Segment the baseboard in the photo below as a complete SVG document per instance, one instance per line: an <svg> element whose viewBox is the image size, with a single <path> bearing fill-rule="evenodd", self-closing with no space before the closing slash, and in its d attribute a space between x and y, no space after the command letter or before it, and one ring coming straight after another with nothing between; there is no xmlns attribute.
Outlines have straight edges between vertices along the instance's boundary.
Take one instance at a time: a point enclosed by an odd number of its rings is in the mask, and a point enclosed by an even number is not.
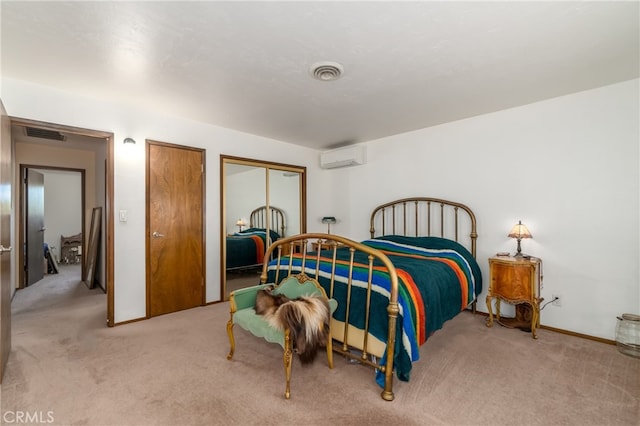
<svg viewBox="0 0 640 426"><path fill-rule="evenodd" d="M584 334L566 330L548 326L541 324L539 328L559 333L573 336L582 338L599 342L612 345L616 345L616 341L593 336Z"/></svg>
<svg viewBox="0 0 640 426"><path fill-rule="evenodd" d="M137 318L120 322L117 322L113 324L114 327L124 325L141 321L149 319L149 317L139 317L141 318Z"/></svg>
<svg viewBox="0 0 640 426"><path fill-rule="evenodd" d="M548 326L541 324L539 328L558 333L572 336L586 339L612 345L616 345L615 341L585 334L575 332L554 327ZM476 311L476 314L482 315L488 317L488 313L483 312L479 311Z"/></svg>

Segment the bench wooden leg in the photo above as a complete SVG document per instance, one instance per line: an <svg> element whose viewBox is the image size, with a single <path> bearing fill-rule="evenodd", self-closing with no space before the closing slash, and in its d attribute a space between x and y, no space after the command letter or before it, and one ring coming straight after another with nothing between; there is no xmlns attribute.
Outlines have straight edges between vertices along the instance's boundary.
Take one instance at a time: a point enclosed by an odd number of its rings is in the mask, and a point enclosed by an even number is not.
<svg viewBox="0 0 640 426"><path fill-rule="evenodd" d="M230 350L228 356L227 354L227 359L230 360L232 359L235 349L235 341L233 333L233 328L234 324L233 322L233 318L231 317L227 324L227 331L230 343Z"/></svg>
<svg viewBox="0 0 640 426"><path fill-rule="evenodd" d="M284 339L285 346L284 351L283 358L285 370L285 377L286 381L285 396L286 399L290 399L290 384L292 365L292 360L293 356L292 345L290 334L290 330L286 328Z"/></svg>

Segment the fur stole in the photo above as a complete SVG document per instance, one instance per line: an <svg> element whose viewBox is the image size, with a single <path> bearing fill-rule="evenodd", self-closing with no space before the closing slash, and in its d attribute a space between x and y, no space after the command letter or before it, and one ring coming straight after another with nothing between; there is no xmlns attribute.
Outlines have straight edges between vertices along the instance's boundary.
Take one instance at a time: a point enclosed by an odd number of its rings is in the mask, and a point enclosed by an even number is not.
<svg viewBox="0 0 640 426"><path fill-rule="evenodd" d="M296 299L290 299L283 295L272 293L273 287L269 286L258 291L255 306L256 313L264 316L271 326L283 331L287 328L290 329L290 333L294 350L299 356L302 364L309 364L314 361L319 349L326 346L329 333L330 312L327 300L319 296L312 295L300 297Z"/></svg>

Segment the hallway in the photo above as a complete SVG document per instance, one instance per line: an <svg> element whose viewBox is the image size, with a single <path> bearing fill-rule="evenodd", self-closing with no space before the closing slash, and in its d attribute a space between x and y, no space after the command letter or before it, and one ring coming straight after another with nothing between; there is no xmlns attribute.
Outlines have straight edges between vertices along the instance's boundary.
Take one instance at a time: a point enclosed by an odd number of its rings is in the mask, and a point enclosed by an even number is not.
<svg viewBox="0 0 640 426"><path fill-rule="evenodd" d="M16 291L12 303L12 325L14 332L21 321L37 321L50 315L52 310L54 311L64 305L73 305L74 300L83 299L87 297L95 297L96 306L92 303L87 311L95 311L90 316L101 313L106 322L106 294L99 287L89 290L86 285L81 279L81 264L59 264L59 273L45 275L43 279L28 287Z"/></svg>

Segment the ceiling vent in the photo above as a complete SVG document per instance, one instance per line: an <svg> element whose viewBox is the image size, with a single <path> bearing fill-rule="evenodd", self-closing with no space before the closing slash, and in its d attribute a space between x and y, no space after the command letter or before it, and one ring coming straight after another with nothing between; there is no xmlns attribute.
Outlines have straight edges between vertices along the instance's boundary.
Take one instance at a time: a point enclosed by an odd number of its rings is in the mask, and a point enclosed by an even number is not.
<svg viewBox="0 0 640 426"><path fill-rule="evenodd" d="M64 141L66 138L66 136L57 131L50 130L30 127L26 127L26 132L27 136L32 137L51 140Z"/></svg>
<svg viewBox="0 0 640 426"><path fill-rule="evenodd" d="M342 75L343 71L343 68L341 64L334 62L319 62L311 66L310 70L310 74L316 79L322 81L331 81L339 79Z"/></svg>

